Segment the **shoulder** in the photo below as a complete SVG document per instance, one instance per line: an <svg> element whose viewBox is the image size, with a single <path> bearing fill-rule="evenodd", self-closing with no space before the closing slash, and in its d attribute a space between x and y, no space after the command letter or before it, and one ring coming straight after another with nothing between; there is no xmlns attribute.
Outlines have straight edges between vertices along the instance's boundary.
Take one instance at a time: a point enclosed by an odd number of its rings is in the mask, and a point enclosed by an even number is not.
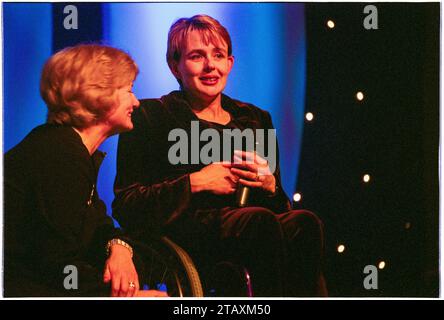
<svg viewBox="0 0 444 320"><path fill-rule="evenodd" d="M35 128L31 131L29 135L33 140L38 141L44 141L47 143L52 143L57 144L60 140L67 141L65 140L72 141L77 141L76 137L80 138L73 128L69 126L64 125L52 124L45 124Z"/></svg>
<svg viewBox="0 0 444 320"><path fill-rule="evenodd" d="M78 172L87 165L87 152L81 140L80 136L70 127L51 125L46 124L35 128L17 145L6 153L4 157L4 171L6 176L11 179L22 177L26 180L31 176L52 175L61 175L70 172Z"/></svg>
<svg viewBox="0 0 444 320"><path fill-rule="evenodd" d="M80 137L71 127L67 126L48 124L44 124L35 128L17 145L5 154L5 160L18 157L26 157L28 161L37 162L40 160L49 161L52 159L59 160L67 154L83 155L84 147Z"/></svg>
<svg viewBox="0 0 444 320"><path fill-rule="evenodd" d="M173 93L170 93L159 98L155 98L141 99L140 102L140 107L133 112L134 120L139 121L147 121L149 122L154 121L158 121L168 116L171 111L171 107L172 101L171 103Z"/></svg>
<svg viewBox="0 0 444 320"><path fill-rule="evenodd" d="M152 115L156 115L171 112L174 107L183 102L183 94L179 91L173 91L168 94L164 95L159 98L155 98L143 99L140 100L140 106L137 110L137 113L141 114Z"/></svg>
<svg viewBox="0 0 444 320"><path fill-rule="evenodd" d="M140 107L135 111L142 112L155 112L165 107L164 103L161 98L155 98L157 99L151 98L147 99L141 99L140 102Z"/></svg>
<svg viewBox="0 0 444 320"><path fill-rule="evenodd" d="M12 151L17 149L21 147L24 148L42 148L42 151L49 149L57 148L69 143L71 141L76 143L76 134L74 130L70 127L66 126L49 124L43 124L32 129L25 138L10 151ZM65 143L60 143L63 141Z"/></svg>
<svg viewBox="0 0 444 320"><path fill-rule="evenodd" d="M249 118L250 120L254 120L262 124L266 123L271 122L271 116L269 112L251 103L246 102L235 99L223 94L223 104L229 108L232 113L236 115L237 118Z"/></svg>
<svg viewBox="0 0 444 320"><path fill-rule="evenodd" d="M168 94L156 99L140 99L140 107L133 112L133 122L135 127L150 127L154 128L165 127L180 127L194 118L195 118L186 99L181 91L173 91Z"/></svg>
<svg viewBox="0 0 444 320"><path fill-rule="evenodd" d="M262 116L265 115L269 114L268 111L265 110L251 103L245 102L238 100L230 98L236 105L241 110L244 112L254 113Z"/></svg>

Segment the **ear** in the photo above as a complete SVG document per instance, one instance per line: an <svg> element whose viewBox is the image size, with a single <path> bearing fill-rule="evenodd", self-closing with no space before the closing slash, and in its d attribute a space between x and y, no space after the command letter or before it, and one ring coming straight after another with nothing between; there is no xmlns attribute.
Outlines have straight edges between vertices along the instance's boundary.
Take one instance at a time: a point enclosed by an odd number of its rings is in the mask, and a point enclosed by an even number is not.
<svg viewBox="0 0 444 320"><path fill-rule="evenodd" d="M172 61L169 65L169 67L171 71L176 79L180 80L180 73L178 69L178 62L174 61Z"/></svg>
<svg viewBox="0 0 444 320"><path fill-rule="evenodd" d="M229 65L228 74L230 73L234 64L234 55L233 57L232 55L228 57L228 63Z"/></svg>

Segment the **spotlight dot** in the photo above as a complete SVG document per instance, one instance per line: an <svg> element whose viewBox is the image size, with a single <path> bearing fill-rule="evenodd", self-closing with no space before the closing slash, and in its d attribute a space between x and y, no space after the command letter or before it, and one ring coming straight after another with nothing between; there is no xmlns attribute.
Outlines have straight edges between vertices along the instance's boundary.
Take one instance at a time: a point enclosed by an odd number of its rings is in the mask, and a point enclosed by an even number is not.
<svg viewBox="0 0 444 320"><path fill-rule="evenodd" d="M364 98L364 94L360 91L356 93L356 97L358 101L362 101Z"/></svg>
<svg viewBox="0 0 444 320"><path fill-rule="evenodd" d="M345 249L345 246L341 244L341 246L340 244L337 248L338 253L343 253Z"/></svg>
<svg viewBox="0 0 444 320"><path fill-rule="evenodd" d="M385 261L380 261L378 264L378 268L382 270L383 269L384 269L386 265Z"/></svg>
<svg viewBox="0 0 444 320"><path fill-rule="evenodd" d="M331 29L333 29L335 27L335 23L331 20L328 20L327 22L327 26Z"/></svg>
<svg viewBox="0 0 444 320"><path fill-rule="evenodd" d="M406 222L404 226L406 230L407 229L410 229L411 227L411 223L410 222Z"/></svg>
<svg viewBox="0 0 444 320"><path fill-rule="evenodd" d="M366 184L367 183L370 181L370 175L366 174L363 176L363 180Z"/></svg>
<svg viewBox="0 0 444 320"><path fill-rule="evenodd" d="M295 202L299 202L300 201L302 197L300 193L295 193L293 197L293 199Z"/></svg>
<svg viewBox="0 0 444 320"><path fill-rule="evenodd" d="M314 117L314 116L311 112L307 112L305 116L307 121L312 121Z"/></svg>

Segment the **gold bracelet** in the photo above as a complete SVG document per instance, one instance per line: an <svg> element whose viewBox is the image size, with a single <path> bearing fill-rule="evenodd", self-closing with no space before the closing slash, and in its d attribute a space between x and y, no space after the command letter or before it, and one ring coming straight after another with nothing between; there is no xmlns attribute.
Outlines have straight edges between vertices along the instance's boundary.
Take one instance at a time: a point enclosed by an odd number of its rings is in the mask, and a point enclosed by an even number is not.
<svg viewBox="0 0 444 320"><path fill-rule="evenodd" d="M120 245L126 248L130 251L131 255L131 259L133 256L133 250L131 246L129 244L122 240L118 238L113 239L109 240L106 246L106 252L108 257L109 255L111 246L116 245Z"/></svg>

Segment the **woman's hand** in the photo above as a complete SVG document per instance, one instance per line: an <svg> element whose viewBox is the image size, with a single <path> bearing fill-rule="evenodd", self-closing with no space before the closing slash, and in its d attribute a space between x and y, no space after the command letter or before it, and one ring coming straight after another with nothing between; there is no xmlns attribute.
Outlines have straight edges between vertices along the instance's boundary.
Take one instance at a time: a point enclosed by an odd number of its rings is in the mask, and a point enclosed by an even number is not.
<svg viewBox="0 0 444 320"><path fill-rule="evenodd" d="M162 291L154 290L138 290L134 296L135 297L169 297L167 293Z"/></svg>
<svg viewBox="0 0 444 320"><path fill-rule="evenodd" d="M263 189L266 192L270 194L274 194L276 189L276 181L274 176L271 172L267 161L254 152L234 150L234 161L231 165L231 172L239 178L239 183L250 187Z"/></svg>
<svg viewBox="0 0 444 320"><path fill-rule="evenodd" d="M202 191L208 191L218 195L224 195L234 193L236 189L237 183L238 178L230 171L231 165L230 163L213 163L194 173L190 174L191 191L194 193Z"/></svg>
<svg viewBox="0 0 444 320"><path fill-rule="evenodd" d="M111 281L111 297L133 297L139 290L139 284L138 275L131 256L131 252L125 247L121 245L115 244L110 247L110 255L105 264L105 268L103 276L103 280L106 284Z"/></svg>

